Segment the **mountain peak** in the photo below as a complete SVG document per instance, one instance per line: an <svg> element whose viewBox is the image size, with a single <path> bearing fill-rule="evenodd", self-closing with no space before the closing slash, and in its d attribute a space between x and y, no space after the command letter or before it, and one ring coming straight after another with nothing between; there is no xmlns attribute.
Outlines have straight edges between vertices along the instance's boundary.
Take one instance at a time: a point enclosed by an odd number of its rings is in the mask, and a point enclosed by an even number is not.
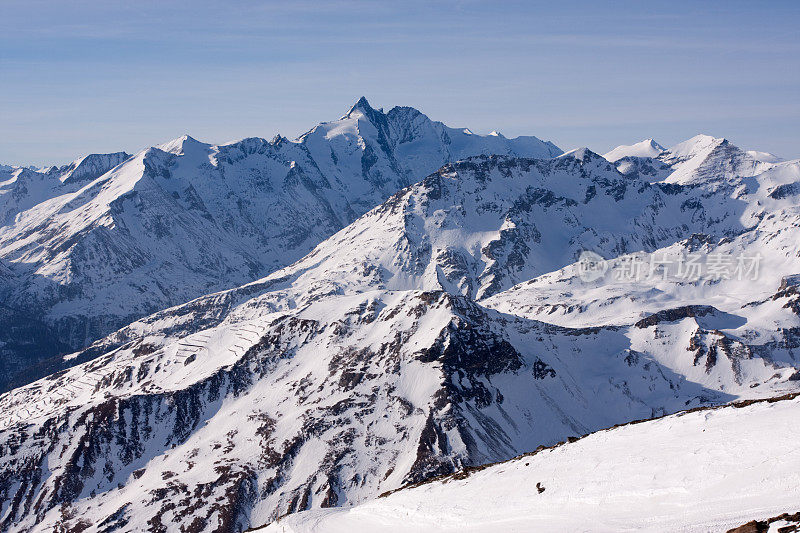
<svg viewBox="0 0 800 533"><path fill-rule="evenodd" d="M672 147L657 157L662 162L674 170L666 180L671 183L688 184L718 184L722 182L737 184L741 178L752 176L776 164L778 159L771 155L747 152L734 145L724 138L701 134L695 136Z"/></svg>
<svg viewBox="0 0 800 533"><path fill-rule="evenodd" d="M719 138L704 134L699 134L678 144L670 148L668 151L675 155L679 155L693 153L704 150L713 148L728 141L724 138Z"/></svg>
<svg viewBox="0 0 800 533"><path fill-rule="evenodd" d="M664 151L666 149L652 138L648 138L637 144L648 146L652 148L660 151Z"/></svg>
<svg viewBox="0 0 800 533"><path fill-rule="evenodd" d="M584 162L600 158L602 157L600 156L586 147L581 147L568 151L556 158L572 158L578 160L576 161Z"/></svg>
<svg viewBox="0 0 800 533"><path fill-rule="evenodd" d="M188 149L200 147L202 148L206 148L210 145L199 141L187 134L182 135L182 136L160 145L156 147L165 152L181 155L185 153Z"/></svg>
<svg viewBox="0 0 800 533"><path fill-rule="evenodd" d="M659 158L665 162L673 165L679 162L697 158L698 162L705 159L712 151L723 144L727 143L727 139L719 138L704 134L699 134L678 144L659 154Z"/></svg>
<svg viewBox="0 0 800 533"><path fill-rule="evenodd" d="M625 157L655 157L665 151L665 148L658 143L653 138L649 138L631 145L620 145L602 156L610 162L613 162Z"/></svg>
<svg viewBox="0 0 800 533"><path fill-rule="evenodd" d="M370 115L376 111L369 103L365 96L361 96L358 100L342 118L343 119L347 118L351 118L353 114L359 112L364 115Z"/></svg>
<svg viewBox="0 0 800 533"><path fill-rule="evenodd" d="M691 138L686 141L687 143L692 142L698 143L702 142L704 143L708 143L716 141L720 141L720 142L726 139L722 137L718 138L711 135L701 133Z"/></svg>

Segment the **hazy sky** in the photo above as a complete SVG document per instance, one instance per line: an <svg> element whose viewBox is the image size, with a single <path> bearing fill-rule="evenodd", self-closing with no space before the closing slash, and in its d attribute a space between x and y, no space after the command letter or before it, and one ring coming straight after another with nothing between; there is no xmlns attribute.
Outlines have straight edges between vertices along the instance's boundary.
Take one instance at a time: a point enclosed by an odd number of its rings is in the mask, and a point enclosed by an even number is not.
<svg viewBox="0 0 800 533"><path fill-rule="evenodd" d="M533 134L567 149L585 145L600 153L650 136L667 146L701 132L726 137L742 147L770 151L787 158L800 157L800 1L649 2L568 2L367 2L145 1L116 2L0 0L0 162L22 164L62 163L89 152L134 151L189 133L200 140L219 143L250 136L272 137L276 132L293 138L321 121L337 119L362 94L376 107L412 106L449 125L484 133L495 129L508 136Z"/></svg>

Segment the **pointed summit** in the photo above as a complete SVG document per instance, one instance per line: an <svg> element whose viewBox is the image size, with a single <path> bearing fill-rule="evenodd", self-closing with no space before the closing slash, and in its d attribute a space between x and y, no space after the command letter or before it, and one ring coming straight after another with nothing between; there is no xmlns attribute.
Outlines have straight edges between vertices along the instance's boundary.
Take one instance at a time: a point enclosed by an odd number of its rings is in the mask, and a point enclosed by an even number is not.
<svg viewBox="0 0 800 533"><path fill-rule="evenodd" d="M370 116L371 114L376 112L372 107L367 100L365 96L361 96L358 100L342 118L342 119L349 118L356 113L360 113L364 115Z"/></svg>
<svg viewBox="0 0 800 533"><path fill-rule="evenodd" d="M667 151L674 157L685 157L703 152L709 151L727 142L725 138L718 138L705 134L699 134L672 147Z"/></svg>
<svg viewBox="0 0 800 533"><path fill-rule="evenodd" d="M155 147L165 152L181 155L185 154L187 150L191 150L197 148L207 149L210 145L199 141L187 134L180 137Z"/></svg>
<svg viewBox="0 0 800 533"><path fill-rule="evenodd" d="M699 134L672 147L660 154L658 158L666 164L676 169L676 173L680 174L678 170L688 171L687 169L694 169L705 161L718 147L729 144L725 138L717 138L709 135ZM682 169L677 168L680 164Z"/></svg>
<svg viewBox="0 0 800 533"><path fill-rule="evenodd" d="M600 156L586 147L581 147L569 151L557 157L557 159L566 158L572 158L580 162L584 162L602 158Z"/></svg>

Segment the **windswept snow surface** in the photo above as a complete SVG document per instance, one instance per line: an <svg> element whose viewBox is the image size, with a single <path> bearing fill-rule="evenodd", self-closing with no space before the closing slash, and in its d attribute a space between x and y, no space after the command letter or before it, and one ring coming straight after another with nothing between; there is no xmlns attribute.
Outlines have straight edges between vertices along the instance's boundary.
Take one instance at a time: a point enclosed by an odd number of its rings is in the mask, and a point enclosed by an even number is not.
<svg viewBox="0 0 800 533"><path fill-rule="evenodd" d="M581 440L485 468L462 479L452 477L411 488L351 508L303 512L287 517L259 531L266 533L347 533L355 531L444 533L449 532L487 533L544 531L551 532L683 531L688 532L724 531L755 519L763 519L800 510L800 426L800 399L692 412L595 433Z"/></svg>

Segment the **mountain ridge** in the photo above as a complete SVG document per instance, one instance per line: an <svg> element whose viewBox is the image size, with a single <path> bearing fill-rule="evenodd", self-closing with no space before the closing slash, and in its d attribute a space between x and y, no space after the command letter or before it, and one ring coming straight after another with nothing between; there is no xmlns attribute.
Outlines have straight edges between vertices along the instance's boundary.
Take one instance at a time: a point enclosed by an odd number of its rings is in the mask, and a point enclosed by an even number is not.
<svg viewBox="0 0 800 533"><path fill-rule="evenodd" d="M0 185L0 214L6 222L0 229L0 256L16 274L16 281L0 287L0 294L9 308L27 309L50 327L50 335L76 350L140 317L209 292L243 284L299 259L317 244L399 190L452 159L487 152L550 157L561 150L532 136L512 139L470 135L435 122L412 108L395 107L388 113L375 111L362 97L343 119L318 125L293 142L278 135L272 141L252 137L223 145L206 144L186 135L135 154L96 155L44 173L21 170ZM15 383L27 381L24 360L21 366L4 367ZM93 163L96 176L88 172L78 181L75 171ZM9 315L5 326L12 331L21 320ZM35 359L34 365L58 354L45 352ZM24 180L42 184L36 195ZM23 355L9 352L7 357L18 361ZM96 163L105 157L105 168Z"/></svg>

